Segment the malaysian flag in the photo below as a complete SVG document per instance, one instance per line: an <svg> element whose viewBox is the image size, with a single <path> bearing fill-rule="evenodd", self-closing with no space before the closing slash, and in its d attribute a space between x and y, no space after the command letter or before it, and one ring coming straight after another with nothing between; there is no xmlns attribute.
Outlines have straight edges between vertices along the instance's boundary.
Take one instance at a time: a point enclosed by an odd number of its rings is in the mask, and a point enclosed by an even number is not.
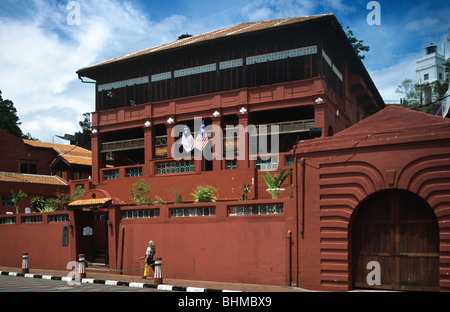
<svg viewBox="0 0 450 312"><path fill-rule="evenodd" d="M184 149L188 154L193 148L194 144L194 140L190 132L189 127L188 128L186 124L184 128L184 133L182 139L182 144Z"/></svg>
<svg viewBox="0 0 450 312"><path fill-rule="evenodd" d="M207 137L205 126L203 122L202 121L202 125L196 138L194 142L194 147L201 151L202 151L208 142L208 135Z"/></svg>

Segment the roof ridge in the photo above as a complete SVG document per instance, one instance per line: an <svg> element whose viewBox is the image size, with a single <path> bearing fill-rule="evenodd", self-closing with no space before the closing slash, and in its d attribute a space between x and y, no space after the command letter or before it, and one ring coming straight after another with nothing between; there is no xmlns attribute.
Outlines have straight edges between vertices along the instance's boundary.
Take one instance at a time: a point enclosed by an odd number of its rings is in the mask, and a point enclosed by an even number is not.
<svg viewBox="0 0 450 312"><path fill-rule="evenodd" d="M238 28L229 34L225 34L220 37L224 38L230 36L237 35L249 32L256 31L282 26L289 24L299 23L311 20L322 18L328 16L335 16L331 13L326 13L317 15L290 17L268 20L248 22L245 22L200 34L182 39L177 40L146 49L131 53L115 58L82 68L77 71L78 72L89 69L136 57L149 54L156 52L178 47L185 46L198 42L216 39L214 35L225 31L232 28ZM260 28L254 27L261 24L265 27Z"/></svg>

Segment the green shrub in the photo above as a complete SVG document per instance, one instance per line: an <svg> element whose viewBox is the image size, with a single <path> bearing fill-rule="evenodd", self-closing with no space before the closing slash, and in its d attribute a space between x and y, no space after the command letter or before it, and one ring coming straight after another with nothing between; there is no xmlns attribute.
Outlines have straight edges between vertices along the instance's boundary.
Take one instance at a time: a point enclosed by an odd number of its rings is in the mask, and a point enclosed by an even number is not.
<svg viewBox="0 0 450 312"><path fill-rule="evenodd" d="M194 193L191 194L194 196L194 203L211 202L215 202L217 198L214 196L214 192L218 191L214 187L210 186L198 186L197 189L194 189Z"/></svg>

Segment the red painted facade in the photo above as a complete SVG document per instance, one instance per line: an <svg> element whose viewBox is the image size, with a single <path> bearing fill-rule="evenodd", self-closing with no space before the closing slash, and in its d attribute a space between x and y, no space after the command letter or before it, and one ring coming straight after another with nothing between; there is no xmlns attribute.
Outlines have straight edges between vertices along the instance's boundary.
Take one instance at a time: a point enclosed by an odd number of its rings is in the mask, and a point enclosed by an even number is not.
<svg viewBox="0 0 450 312"><path fill-rule="evenodd" d="M306 288L328 290L344 290L351 289L355 281L355 262L352 256L355 252L353 242L359 238L351 235L355 225L355 215L374 195L389 191L397 192L404 191L417 197L414 202L425 200L437 221L435 230L438 236L427 241L426 245L430 246L435 243L436 251L432 256L436 259L435 267L425 274L436 276L434 290L449 291L448 268L449 256L448 252L447 221L449 216L450 184L450 120L396 107L389 107L332 138L321 139L297 145L296 156L299 180L305 182L303 188L299 182L299 202L301 231L300 246L298 257L299 265L302 269L298 277L302 286ZM419 245L420 237L427 235L416 228L411 228L408 238L414 248ZM420 265L406 273L411 277L419 275L418 271L426 267ZM382 196L381 205L389 205L388 197ZM404 210L409 211L414 210L411 204L405 203ZM413 258L410 252L404 251L404 259ZM414 252L416 257L427 252ZM370 271L363 268L366 276Z"/></svg>
<svg viewBox="0 0 450 312"><path fill-rule="evenodd" d="M96 80L96 111L92 116L92 179L74 181L71 186L84 185L87 191L82 200L71 204L68 212L73 231L69 255L84 253L89 262L103 262L112 269L125 270L125 274L139 274L143 272L128 270L142 266L141 258L150 239L156 243L156 255L163 259L163 275L172 278L296 286L312 290L341 291L357 288L448 290L448 230L450 175L450 128L447 120L395 107L386 108L374 85L334 17L327 15L308 19L293 19L241 25L156 48L80 70L78 75ZM282 133L289 144L280 151L275 168L263 166L249 151L249 135L240 133L238 144L245 155L234 163L216 158L209 162L193 157L183 169L172 156L170 147L179 139L171 134L176 124L191 124L195 116L219 127L277 124L291 128ZM131 185L142 178L150 185L151 197L160 196L167 204L136 207L129 198ZM283 185L287 190L277 199L270 199L262 176L268 168L273 175L285 167L294 173ZM217 190L217 202L194 204L191 193L197 185L213 185ZM368 285L366 264L368 260L380 262L381 285ZM250 183L253 187L248 201L238 201L242 194L241 185ZM183 204L175 204L169 189L176 189L182 194ZM0 226L0 235L10 228L24 229L26 225L4 224ZM213 132L209 137L214 146L223 142L223 137ZM55 244L47 254L56 256L64 248ZM310 136L310 129L322 131L318 137ZM82 235L85 228L92 228L94 235ZM300 76L293 75L292 67L302 72ZM194 136L199 129L191 129Z"/></svg>
<svg viewBox="0 0 450 312"><path fill-rule="evenodd" d="M35 197L40 196L44 198L55 197L57 193L62 193L66 194L70 192L69 179L87 179L91 173L91 152L81 148L73 146L35 141L23 140L0 129L0 144L3 148L0 157L0 215L9 212L15 212L15 206L11 203L12 189L16 194L20 189L28 195L20 203L19 211L24 212L26 207L30 207L30 201Z"/></svg>

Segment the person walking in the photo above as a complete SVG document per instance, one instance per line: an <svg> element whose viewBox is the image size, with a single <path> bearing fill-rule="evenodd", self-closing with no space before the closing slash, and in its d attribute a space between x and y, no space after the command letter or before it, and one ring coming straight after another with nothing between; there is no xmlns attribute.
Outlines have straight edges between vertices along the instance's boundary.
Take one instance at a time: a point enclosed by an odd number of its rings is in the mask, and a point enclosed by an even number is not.
<svg viewBox="0 0 450 312"><path fill-rule="evenodd" d="M145 259L145 263L144 273L142 277L141 278L145 279L148 275L149 277L150 270L150 266L154 271L154 265L155 261L154 259L156 250L155 245L155 244L151 239L148 243L148 247L144 256L139 259Z"/></svg>

